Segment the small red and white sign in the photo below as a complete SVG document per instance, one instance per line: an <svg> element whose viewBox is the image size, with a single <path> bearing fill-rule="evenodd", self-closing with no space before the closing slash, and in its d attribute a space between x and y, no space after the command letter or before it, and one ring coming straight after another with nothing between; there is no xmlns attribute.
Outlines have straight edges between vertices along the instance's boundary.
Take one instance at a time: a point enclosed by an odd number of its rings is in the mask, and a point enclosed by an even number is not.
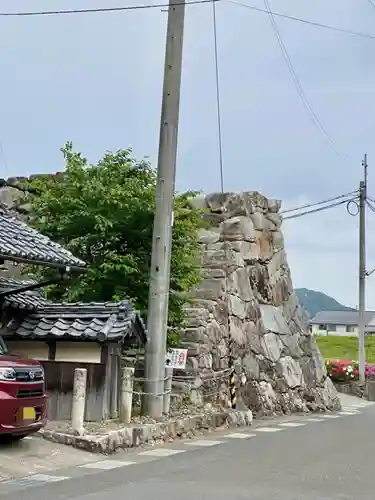
<svg viewBox="0 0 375 500"><path fill-rule="evenodd" d="M175 369L184 369L186 365L187 357L187 349L169 349L166 355L166 366Z"/></svg>

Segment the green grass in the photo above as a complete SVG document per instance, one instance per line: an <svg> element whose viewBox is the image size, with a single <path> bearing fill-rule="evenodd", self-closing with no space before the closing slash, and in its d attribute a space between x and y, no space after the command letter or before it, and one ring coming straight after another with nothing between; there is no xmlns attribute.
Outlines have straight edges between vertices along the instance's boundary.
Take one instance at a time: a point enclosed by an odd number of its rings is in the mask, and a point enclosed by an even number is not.
<svg viewBox="0 0 375 500"><path fill-rule="evenodd" d="M346 337L335 336L316 336L316 340L322 355L327 360L332 359L353 360L357 360L358 357L357 352L357 344L358 340L357 337L350 336ZM366 361L375 364L375 337L366 337Z"/></svg>

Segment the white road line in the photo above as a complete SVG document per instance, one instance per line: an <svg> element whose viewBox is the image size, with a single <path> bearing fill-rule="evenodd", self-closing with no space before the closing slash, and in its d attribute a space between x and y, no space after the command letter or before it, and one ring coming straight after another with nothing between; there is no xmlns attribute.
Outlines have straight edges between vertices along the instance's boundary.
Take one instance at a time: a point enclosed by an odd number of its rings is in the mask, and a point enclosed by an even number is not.
<svg viewBox="0 0 375 500"><path fill-rule="evenodd" d="M200 440L196 441L186 442L185 444L190 446L194 446L207 447L214 446L219 444L223 444L223 441L217 441L203 440Z"/></svg>
<svg viewBox="0 0 375 500"><path fill-rule="evenodd" d="M326 419L333 419L340 418L340 415L323 415L323 418Z"/></svg>
<svg viewBox="0 0 375 500"><path fill-rule="evenodd" d="M70 477L58 476L53 476L41 474L37 474L29 476L22 478L22 479L34 481L39 482L51 483L71 479Z"/></svg>
<svg viewBox="0 0 375 500"><path fill-rule="evenodd" d="M166 457L185 452L186 450L167 449L165 448L156 448L151 450L139 453L139 455L146 456L162 457Z"/></svg>
<svg viewBox="0 0 375 500"><path fill-rule="evenodd" d="M22 439L25 440L31 440L34 439L30 436L26 436Z"/></svg>
<svg viewBox="0 0 375 500"><path fill-rule="evenodd" d="M256 434L246 433L232 433L224 436L224 438L235 439L246 439L251 438L256 436Z"/></svg>
<svg viewBox="0 0 375 500"><path fill-rule="evenodd" d="M307 418L306 420L309 422L321 422L324 420L321 418Z"/></svg>
<svg viewBox="0 0 375 500"><path fill-rule="evenodd" d="M354 411L344 410L346 411L343 411L339 412L339 415L356 415L360 414L360 412Z"/></svg>
<svg viewBox="0 0 375 500"><path fill-rule="evenodd" d="M292 428L305 426L306 425L305 423L293 422L285 422L277 425L284 427L288 427Z"/></svg>
<svg viewBox="0 0 375 500"><path fill-rule="evenodd" d="M103 461L88 463L80 466L80 468L96 469L105 470L109 470L113 469L127 466L135 464L135 462L120 461L110 460L103 460Z"/></svg>
<svg viewBox="0 0 375 500"><path fill-rule="evenodd" d="M259 427L261 428L253 429L257 432L262 432L269 433L278 432L283 430L282 428L270 427Z"/></svg>

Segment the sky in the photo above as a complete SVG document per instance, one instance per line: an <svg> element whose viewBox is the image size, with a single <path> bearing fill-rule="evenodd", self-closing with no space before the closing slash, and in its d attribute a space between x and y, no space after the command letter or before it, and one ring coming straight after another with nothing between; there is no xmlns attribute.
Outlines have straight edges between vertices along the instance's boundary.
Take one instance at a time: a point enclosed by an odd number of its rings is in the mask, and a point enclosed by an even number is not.
<svg viewBox="0 0 375 500"><path fill-rule="evenodd" d="M375 129L375 39L354 36L282 18L275 19L305 95L331 140L315 127L296 89L267 15L227 1L217 2L217 24L225 191L257 190L269 197L283 200L284 208L314 202L357 189L362 174L361 161L366 151L369 162L369 195L375 198ZM0 17L0 72L1 76L0 127L0 177L59 171L64 167L60 148L68 139L94 163L107 151L131 146L137 158L148 157L155 165L157 156L167 13L160 8L128 12L34 17ZM212 5L187 6L186 14L177 172L178 190L197 189L207 193L220 190L212 11ZM328 211L284 222L285 239L294 286L321 290L347 305L356 306L358 302L358 217L351 217L342 206ZM368 0L269 0L273 11L375 36L375 9ZM13 0L0 3L1 12L137 5L145 3L137 0ZM375 267L375 212L368 213L368 269ZM375 274L368 279L367 296L368 307L375 308ZM265 9L263 0L240 0L245 4ZM154 6L161 0L144 0Z"/></svg>

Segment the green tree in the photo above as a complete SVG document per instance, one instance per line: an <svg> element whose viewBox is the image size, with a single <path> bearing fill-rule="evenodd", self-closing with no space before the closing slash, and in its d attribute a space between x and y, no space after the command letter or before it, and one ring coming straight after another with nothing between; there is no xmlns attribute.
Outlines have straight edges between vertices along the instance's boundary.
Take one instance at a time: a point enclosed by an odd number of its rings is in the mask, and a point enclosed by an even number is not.
<svg viewBox="0 0 375 500"><path fill-rule="evenodd" d="M91 166L82 154L74 151L71 142L62 147L66 167L63 174L55 176L44 176L29 181L28 186L40 194L28 194L27 200L31 206L30 217L31 225L68 249L88 264L87 273L76 276L69 282L50 287L47 291L49 298L71 301L107 301L127 298L146 316L148 297L149 272L151 255L153 221L155 204L156 173L148 161L135 161L129 149L106 154L97 164ZM189 201L196 193L189 192L175 195L172 262L171 267L171 288L169 304L169 325L179 328L184 320L183 308L189 298L188 291L200 281L198 230L203 224L200 210L192 209ZM33 271L38 279L48 279L51 271L43 268Z"/></svg>

